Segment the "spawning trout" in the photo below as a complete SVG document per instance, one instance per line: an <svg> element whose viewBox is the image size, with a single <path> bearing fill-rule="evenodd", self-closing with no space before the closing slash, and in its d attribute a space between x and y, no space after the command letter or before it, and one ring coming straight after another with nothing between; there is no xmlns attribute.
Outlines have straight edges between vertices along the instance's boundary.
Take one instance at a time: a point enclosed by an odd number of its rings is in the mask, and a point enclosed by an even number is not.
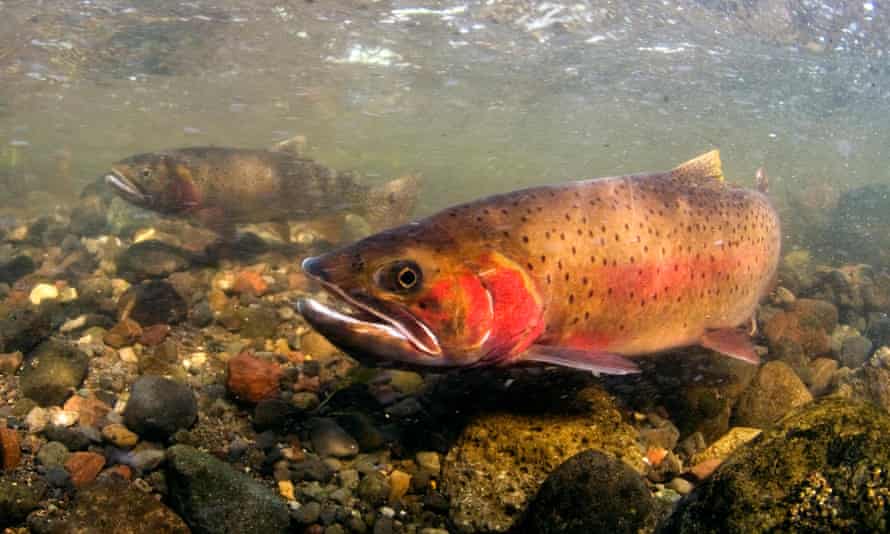
<svg viewBox="0 0 890 534"><path fill-rule="evenodd" d="M667 172L604 178L519 190L452 207L417 222L392 229L303 262L303 269L351 310L346 314L310 298L298 302L299 311L313 327L347 352L415 365L438 366L480 366L540 362L611 374L638 372L632 358L696 344L755 364L759 360L745 329L776 274L780 248L780 220L765 194L765 174L755 190L728 185L724 180L718 151L712 151Z"/></svg>
<svg viewBox="0 0 890 534"><path fill-rule="evenodd" d="M321 217L344 211L351 211L365 218L372 228L379 229L405 221L414 207L418 190L418 178L411 175L374 187L361 184L352 172L338 172L290 151L215 147L193 147L135 155L115 163L105 180L123 199L138 206L163 214L190 218L217 232L224 240L231 241L235 236L235 224Z"/></svg>

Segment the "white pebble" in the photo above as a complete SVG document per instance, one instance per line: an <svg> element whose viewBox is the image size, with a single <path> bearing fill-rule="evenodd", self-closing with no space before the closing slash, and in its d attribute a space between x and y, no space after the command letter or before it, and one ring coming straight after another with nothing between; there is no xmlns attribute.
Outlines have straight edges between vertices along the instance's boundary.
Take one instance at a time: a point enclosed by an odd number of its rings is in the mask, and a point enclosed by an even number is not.
<svg viewBox="0 0 890 534"><path fill-rule="evenodd" d="M43 284L37 284L31 291L29 297L30 302L35 305L39 305L44 300L52 300L58 298L59 294L58 290L54 285L42 283Z"/></svg>
<svg viewBox="0 0 890 534"><path fill-rule="evenodd" d="M62 302L71 302L77 300L78 294L76 288L72 287L66 287L61 291L59 295Z"/></svg>
<svg viewBox="0 0 890 534"><path fill-rule="evenodd" d="M206 363L207 359L207 354L203 352L197 352L190 355L191 366L202 366Z"/></svg>
<svg viewBox="0 0 890 534"><path fill-rule="evenodd" d="M69 427L74 425L79 420L79 413L74 411L66 410L59 410L52 414L50 419L53 425L60 427Z"/></svg>
<svg viewBox="0 0 890 534"><path fill-rule="evenodd" d="M128 363L138 363L138 357L134 351L133 347L124 347L119 349L118 353L121 360Z"/></svg>
<svg viewBox="0 0 890 534"><path fill-rule="evenodd" d="M380 509L381 514L386 517L389 518L393 518L395 514L395 510L393 508L386 506L385 506Z"/></svg>
<svg viewBox="0 0 890 534"><path fill-rule="evenodd" d="M81 328L86 325L87 319L87 315L81 315L73 319L66 321L60 328L60 332L65 333Z"/></svg>
<svg viewBox="0 0 890 534"><path fill-rule="evenodd" d="M25 422L32 433L37 433L42 431L49 422L49 411L39 406L33 408L26 416Z"/></svg>

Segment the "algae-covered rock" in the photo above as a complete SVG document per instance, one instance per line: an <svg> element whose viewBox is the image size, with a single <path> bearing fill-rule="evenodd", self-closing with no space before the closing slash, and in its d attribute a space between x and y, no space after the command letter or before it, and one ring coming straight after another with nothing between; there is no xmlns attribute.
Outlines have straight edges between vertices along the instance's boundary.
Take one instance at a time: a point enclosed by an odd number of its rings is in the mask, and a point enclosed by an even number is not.
<svg viewBox="0 0 890 534"><path fill-rule="evenodd" d="M773 361L761 366L755 378L740 398L736 409L735 420L738 425L760 428L767 427L793 409L811 401L812 395L804 384L789 365L781 361Z"/></svg>
<svg viewBox="0 0 890 534"><path fill-rule="evenodd" d="M890 416L871 405L837 398L828 398L809 404L785 418L774 428L764 432L725 461L715 473L679 504L675 512L660 528L661 533L744 532L883 532L890 527Z"/></svg>
<svg viewBox="0 0 890 534"><path fill-rule="evenodd" d="M530 534L583 534L601 532L613 534L636 533L647 526L651 528L655 521L655 506L653 499L640 474L616 458L597 451L588 450L575 455L560 466L549 476L530 505L525 519L519 531Z"/></svg>
<svg viewBox="0 0 890 534"><path fill-rule="evenodd" d="M285 532L289 524L289 516L286 504L275 492L221 461L190 446L176 445L167 450L166 472L171 505L185 520L194 533L223 534L231 533L252 534L272 534Z"/></svg>
<svg viewBox="0 0 890 534"><path fill-rule="evenodd" d="M52 530L52 534L188 534L190 530L182 519L166 506L142 491L138 490L127 481L117 477L101 477L97 483L79 491L72 510L67 519Z"/></svg>
<svg viewBox="0 0 890 534"><path fill-rule="evenodd" d="M43 406L58 405L62 404L83 381L87 373L88 359L85 354L72 345L55 341L47 341L41 345L28 356L22 369L20 383L23 394Z"/></svg>
<svg viewBox="0 0 890 534"><path fill-rule="evenodd" d="M26 518L29 512L36 508L46 492L46 484L39 480L29 483L15 480L3 476L0 480L0 528L15 526Z"/></svg>
<svg viewBox="0 0 890 534"><path fill-rule="evenodd" d="M460 532L492 531L499 532L506 531L514 524L529 500L552 471L569 458L587 449L599 450L616 456L635 469L642 470L642 457L636 443L637 432L625 422L609 395L597 387L587 387L577 394L586 406L584 411L544 413L482 413L466 427L457 442L447 454L443 474L443 486L451 501L451 518Z"/></svg>

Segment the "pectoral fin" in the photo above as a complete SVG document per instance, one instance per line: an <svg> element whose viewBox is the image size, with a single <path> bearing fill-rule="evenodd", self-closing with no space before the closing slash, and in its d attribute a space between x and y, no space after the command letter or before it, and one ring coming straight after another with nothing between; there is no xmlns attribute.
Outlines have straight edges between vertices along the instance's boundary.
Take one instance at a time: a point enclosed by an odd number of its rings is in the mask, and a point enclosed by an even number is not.
<svg viewBox="0 0 890 534"><path fill-rule="evenodd" d="M618 375L639 373L640 369L632 360L616 354L545 345L533 345L522 355L521 360L537 362L588 371L598 374L611 374Z"/></svg>
<svg viewBox="0 0 890 534"><path fill-rule="evenodd" d="M712 330L705 333L700 341L700 345L704 347L734 358L739 359L754 364L760 364L760 359L754 349L753 343L750 338L743 330L728 328L726 329Z"/></svg>

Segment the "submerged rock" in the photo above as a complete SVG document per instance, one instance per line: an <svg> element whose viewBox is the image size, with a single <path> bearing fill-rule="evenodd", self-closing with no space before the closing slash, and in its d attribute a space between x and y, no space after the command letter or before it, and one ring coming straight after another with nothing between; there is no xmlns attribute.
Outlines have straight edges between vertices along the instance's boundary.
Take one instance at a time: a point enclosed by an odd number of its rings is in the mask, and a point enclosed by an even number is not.
<svg viewBox="0 0 890 534"><path fill-rule="evenodd" d="M65 522L60 524L53 530L53 534L188 534L190 531L184 521L171 510L150 495L138 490L128 482L117 476L102 476L97 483L79 491L70 513Z"/></svg>
<svg viewBox="0 0 890 534"><path fill-rule="evenodd" d="M575 455L558 467L546 480L529 506L525 519L517 532L532 534L578 534L605 532L612 534L635 533L654 525L656 508L649 490L639 473L614 457L594 450L588 450Z"/></svg>
<svg viewBox="0 0 890 534"><path fill-rule="evenodd" d="M145 438L166 439L178 430L189 428L197 419L197 404L191 389L184 384L162 377L149 375L141 377L132 385L130 398L123 413L126 426Z"/></svg>
<svg viewBox="0 0 890 534"><path fill-rule="evenodd" d="M160 241L152 240L146 240L134 244L121 253L117 259L118 272L126 278L132 281L139 281L154 278L163 278L173 273L186 270L190 265L190 259L185 251Z"/></svg>
<svg viewBox="0 0 890 534"><path fill-rule="evenodd" d="M61 405L83 381L87 373L88 359L85 354L73 346L61 342L49 341L41 345L28 356L21 372L21 380L20 385L24 396L32 399L42 406Z"/></svg>
<svg viewBox="0 0 890 534"><path fill-rule="evenodd" d="M587 387L576 395L587 408L573 413L557 412L536 414L482 413L464 429L463 433L447 455L443 470L443 488L451 500L451 517L459 532L503 532L513 526L528 502L553 469L575 454L591 448L615 455L636 469L642 470L642 456L637 446L637 431L624 422L611 397L598 387Z"/></svg>
<svg viewBox="0 0 890 534"><path fill-rule="evenodd" d="M870 405L832 397L809 404L785 419L775 428L764 432L725 461L716 472L679 504L675 512L660 528L661 533L725 532L872 532L887 531L890 520L890 416Z"/></svg>
<svg viewBox="0 0 890 534"><path fill-rule="evenodd" d="M12 527L24 521L30 511L36 508L46 492L46 484L39 480L28 482L17 481L9 477L0 477L0 528Z"/></svg>
<svg viewBox="0 0 890 534"><path fill-rule="evenodd" d="M289 524L288 508L283 500L272 490L260 484L244 474L234 470L231 466L207 454L185 445L176 445L167 451L166 475L171 504L182 516L194 533L221 534L233 533L254 534L272 534L286 532Z"/></svg>
<svg viewBox="0 0 890 534"><path fill-rule="evenodd" d="M768 427L791 410L811 401L812 395L802 381L786 363L779 361L772 361L761 367L749 387L741 396L735 414L735 422L739 425L760 428Z"/></svg>
<svg viewBox="0 0 890 534"><path fill-rule="evenodd" d="M141 325L148 326L159 324L174 324L180 322L187 316L188 308L187 304L180 294L167 281L152 281L133 286L119 299L118 307L122 314L128 310L128 317L134 320Z"/></svg>

